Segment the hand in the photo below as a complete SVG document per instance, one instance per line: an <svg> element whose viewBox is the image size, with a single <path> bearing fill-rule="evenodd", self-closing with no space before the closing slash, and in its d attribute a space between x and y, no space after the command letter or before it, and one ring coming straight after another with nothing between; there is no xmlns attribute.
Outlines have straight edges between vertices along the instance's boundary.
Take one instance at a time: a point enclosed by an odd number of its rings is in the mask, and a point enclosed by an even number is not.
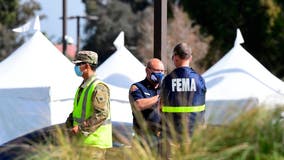
<svg viewBox="0 0 284 160"><path fill-rule="evenodd" d="M155 98L156 96L156 100L157 106L160 102L160 95L156 95Z"/></svg>
<svg viewBox="0 0 284 160"><path fill-rule="evenodd" d="M85 122L84 120L83 125L85 127L89 126L86 120Z"/></svg>
<svg viewBox="0 0 284 160"><path fill-rule="evenodd" d="M77 134L79 131L79 126L77 125L78 126L74 126L71 131L73 134Z"/></svg>

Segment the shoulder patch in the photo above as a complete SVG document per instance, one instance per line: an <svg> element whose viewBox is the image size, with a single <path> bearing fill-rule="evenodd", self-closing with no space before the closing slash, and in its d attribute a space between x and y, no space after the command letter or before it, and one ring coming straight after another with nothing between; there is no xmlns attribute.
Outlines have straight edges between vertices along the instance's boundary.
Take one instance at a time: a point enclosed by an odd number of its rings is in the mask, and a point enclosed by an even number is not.
<svg viewBox="0 0 284 160"><path fill-rule="evenodd" d="M139 89L138 88L136 85L132 85L130 89L130 92L133 92Z"/></svg>
<svg viewBox="0 0 284 160"><path fill-rule="evenodd" d="M108 87L107 87L103 84L97 84L93 97L93 104L95 107L102 108L106 108L108 104L109 98L109 91Z"/></svg>

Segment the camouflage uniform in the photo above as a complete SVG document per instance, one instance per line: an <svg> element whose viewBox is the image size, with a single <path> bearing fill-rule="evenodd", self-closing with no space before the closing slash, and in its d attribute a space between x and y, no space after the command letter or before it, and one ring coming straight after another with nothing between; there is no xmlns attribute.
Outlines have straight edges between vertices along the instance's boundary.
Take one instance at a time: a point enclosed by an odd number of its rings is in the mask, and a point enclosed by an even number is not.
<svg viewBox="0 0 284 160"><path fill-rule="evenodd" d="M100 125L104 123L110 112L109 100L109 89L106 85L102 83L98 83L93 93L92 98L92 104L94 111L93 115L89 118L83 123L79 125L80 129L85 132L91 132L96 130ZM87 81L82 83L79 88L81 90L86 87L86 84L90 83L91 80L95 79L95 75L94 77L90 77Z"/></svg>
<svg viewBox="0 0 284 160"><path fill-rule="evenodd" d="M66 122L67 127L73 128L75 126L79 126L79 131L81 136L86 137L84 143L90 146L96 147L95 152L91 152L91 156L95 159L104 159L106 150L106 148L110 148L112 146L111 137L107 138L98 139L97 136L101 136L99 132L98 135L93 135L99 128L100 132L102 128L101 126L111 125L110 116L110 93L109 89L107 85L101 81L97 80L95 74L89 76L84 78L84 80L77 90L76 95L74 101L74 108L73 113L71 113ZM77 64L80 63L86 63L96 65L98 57L96 53L91 51L80 51L77 55L73 63ZM85 96L87 97L89 87L90 89L93 84L95 88L89 90L91 94L91 100L87 103L82 103L83 98L85 101ZM94 141L99 140L99 141L107 139L104 146L100 141L97 145ZM111 136L111 130L107 129L107 133ZM74 113L75 110L80 112L79 114ZM95 136L97 138L91 138Z"/></svg>
<svg viewBox="0 0 284 160"><path fill-rule="evenodd" d="M90 51L79 51L77 55L76 56L75 60L72 62L75 64L83 62L91 64L97 64L98 62L98 56L96 52Z"/></svg>
<svg viewBox="0 0 284 160"><path fill-rule="evenodd" d="M93 107L95 112L94 112L93 116L86 120L84 124L79 124L81 129L84 131L92 131L96 130L97 127L101 125L108 115L110 111L109 110L109 106L108 102L110 98L109 92L109 88L104 84L103 83L99 83L96 87L92 97L92 101ZM76 59L72 62L75 64L80 63L84 63L97 64L98 58L97 54L95 52L89 51L79 51L79 52L76 57ZM88 79L83 81L81 85L79 87L79 94L78 96L80 97L82 89L85 88L88 83L93 79L94 79L95 75L92 75L94 76L88 78ZM68 118L66 122L66 124L68 128L73 127L73 120L72 113L71 113Z"/></svg>

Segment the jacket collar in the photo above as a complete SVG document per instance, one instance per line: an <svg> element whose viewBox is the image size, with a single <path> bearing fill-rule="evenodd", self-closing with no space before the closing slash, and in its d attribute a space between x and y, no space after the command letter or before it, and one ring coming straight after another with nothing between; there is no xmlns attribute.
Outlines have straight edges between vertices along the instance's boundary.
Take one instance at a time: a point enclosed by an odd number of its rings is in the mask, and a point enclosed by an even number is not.
<svg viewBox="0 0 284 160"><path fill-rule="evenodd" d="M88 83L90 83L96 78L96 74L94 74L91 76L86 80L82 82L81 87L82 88L84 88L90 84Z"/></svg>

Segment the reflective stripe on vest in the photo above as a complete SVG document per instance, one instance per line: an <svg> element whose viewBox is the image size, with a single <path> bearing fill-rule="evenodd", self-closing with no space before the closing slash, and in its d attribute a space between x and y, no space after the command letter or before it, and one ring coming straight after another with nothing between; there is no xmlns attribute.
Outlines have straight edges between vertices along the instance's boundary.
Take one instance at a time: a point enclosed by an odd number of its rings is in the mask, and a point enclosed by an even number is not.
<svg viewBox="0 0 284 160"><path fill-rule="evenodd" d="M195 112L200 112L205 110L205 103L204 105L196 106L162 106L162 112L167 112L180 113Z"/></svg>
<svg viewBox="0 0 284 160"><path fill-rule="evenodd" d="M94 79L90 84L86 90L85 94L84 95L82 109L81 113L81 117L79 118L73 117L75 118L73 118L76 122L81 123L85 120L86 115L86 111L87 101L89 90L90 90L92 85L98 80L96 79ZM97 84L96 82L95 86Z"/></svg>
<svg viewBox="0 0 284 160"><path fill-rule="evenodd" d="M87 145L88 145L101 148L111 148L112 146L112 127L111 123L110 112L107 118L102 125L98 127L95 131L91 133L87 133L87 137L84 137L83 143ZM90 83L87 88L86 88L81 92L82 96L80 96L80 101L77 105L76 102L73 106L77 108L76 111L78 112L74 112L76 108L74 108L73 115L74 121L78 124L82 123L82 122L90 117L92 113L89 108L92 106L91 98L92 100L92 94L95 88L98 83L102 83L106 85L107 86L106 84L99 80L93 79ZM77 95L76 93L75 100L77 100Z"/></svg>

